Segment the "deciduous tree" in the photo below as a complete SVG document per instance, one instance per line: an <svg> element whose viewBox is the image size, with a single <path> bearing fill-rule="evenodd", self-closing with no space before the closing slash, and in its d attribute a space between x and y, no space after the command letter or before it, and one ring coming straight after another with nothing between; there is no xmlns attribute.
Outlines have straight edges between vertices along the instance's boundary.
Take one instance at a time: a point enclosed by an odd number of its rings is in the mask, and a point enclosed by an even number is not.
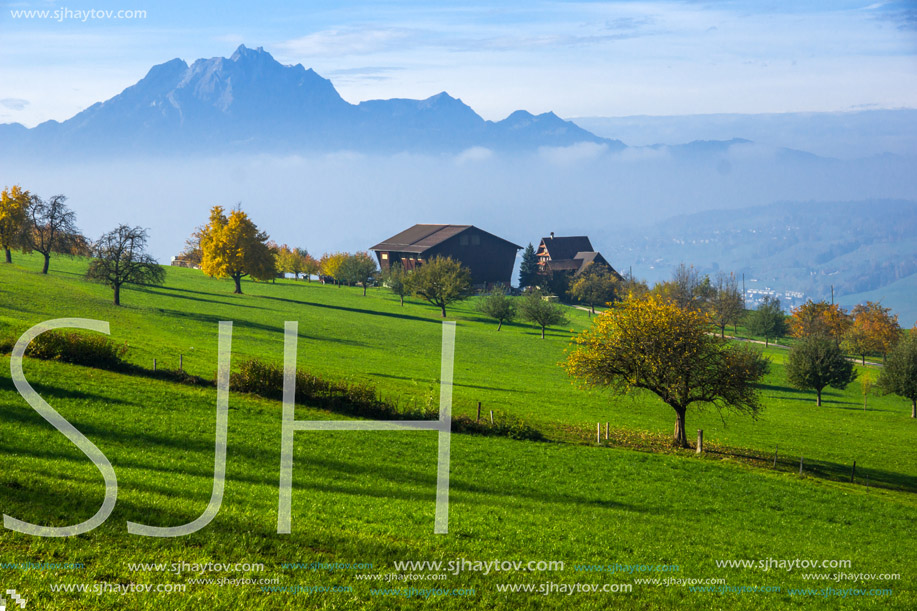
<svg viewBox="0 0 917 611"><path fill-rule="evenodd" d="M838 304L829 304L823 300L816 302L809 299L806 303L794 309L790 321L791 334L797 338L825 336L832 337L838 346L851 324L850 316Z"/></svg>
<svg viewBox="0 0 917 611"><path fill-rule="evenodd" d="M426 300L435 306L440 308L442 317L447 317L446 306L451 303L465 299L472 294L472 277L469 269L450 257L436 256L413 270L406 278L411 293Z"/></svg>
<svg viewBox="0 0 917 611"><path fill-rule="evenodd" d="M791 348L786 364L787 380L792 387L802 390L816 390L816 406L821 406L823 389L828 386L839 389L843 389L858 376L852 362L848 361L835 341L831 337L822 335L813 335L805 337Z"/></svg>
<svg viewBox="0 0 917 611"><path fill-rule="evenodd" d="M363 291L363 296L366 295L367 286L377 278L378 272L376 262L371 255L365 252L358 252L354 254L346 256L339 266L338 271L341 281L351 285L356 284L361 284Z"/></svg>
<svg viewBox="0 0 917 611"><path fill-rule="evenodd" d="M619 284L619 277L607 266L602 264L590 263L586 269L574 280L569 290L570 296L589 307L591 316L595 314L595 305L600 304L605 304L615 300Z"/></svg>
<svg viewBox="0 0 917 611"><path fill-rule="evenodd" d="M29 207L31 203L31 196L29 192L23 190L15 184L13 187L5 189L0 194L0 246L5 252L5 263L12 263L11 253L12 249L30 250L30 245L28 240L29 226Z"/></svg>
<svg viewBox="0 0 917 611"><path fill-rule="evenodd" d="M405 295L410 294L410 292L406 278L406 273L400 262L390 263L388 268L383 275L383 283L391 292L400 297L401 306L403 307Z"/></svg>
<svg viewBox="0 0 917 611"><path fill-rule="evenodd" d="M869 353L881 353L884 360L888 352L897 344L902 334L898 321L898 315L891 315L891 309L883 307L877 302L856 305L851 312L852 323L848 329L844 341L846 349L853 354L861 355L865 365L865 355Z"/></svg>
<svg viewBox="0 0 917 611"><path fill-rule="evenodd" d="M242 294L241 281L243 277L249 276L257 280L268 280L275 277L276 272L273 255L267 244L268 235L261 231L257 227L241 209L233 210L227 218L221 206L214 206L211 211L210 222L202 228L200 242L202 254L201 269L212 277L228 277L234 280L236 294Z"/></svg>
<svg viewBox="0 0 917 611"><path fill-rule="evenodd" d="M711 320L721 330L721 337L725 337L725 327L730 324L736 324L742 317L744 313L744 299L738 286L738 282L734 274L726 274L721 272L716 275L707 305Z"/></svg>
<svg viewBox="0 0 917 611"><path fill-rule="evenodd" d="M502 330L502 324L512 321L516 315L516 307L512 298L507 295L504 287L500 286L496 286L479 300L477 304L477 309L485 315L498 321L498 331Z"/></svg>
<svg viewBox="0 0 917 611"><path fill-rule="evenodd" d="M120 305L120 290L124 284L157 285L164 283L165 271L146 250L147 234L142 227L130 227L122 224L113 230L102 235L91 247L92 257L87 273L89 279L103 283L114 290L113 305Z"/></svg>
<svg viewBox="0 0 917 611"><path fill-rule="evenodd" d="M324 253L319 262L320 270L320 274L325 277L331 278L334 283L340 286L341 281L339 269L348 254L339 252L337 253Z"/></svg>
<svg viewBox="0 0 917 611"><path fill-rule="evenodd" d="M595 318L591 327L578 336L565 364L566 372L586 386L605 387L622 394L641 389L655 394L675 411L676 419L673 442L676 447L688 447L685 424L686 412L692 406L713 406L718 409L729 409L755 416L762 407L755 384L767 371L768 361L750 346L737 346L709 333L709 318L705 313L692 309L685 309L657 295L629 298Z"/></svg>
<svg viewBox="0 0 917 611"><path fill-rule="evenodd" d="M788 328L785 315L782 309L779 299L766 294L756 309L748 312L746 316L746 327L752 335L765 337L766 347L771 339L778 339L786 335Z"/></svg>
<svg viewBox="0 0 917 611"><path fill-rule="evenodd" d="M914 329L891 350L877 382L878 386L884 394L894 394L910 400L912 405L912 418L917 418L917 328Z"/></svg>
<svg viewBox="0 0 917 611"><path fill-rule="evenodd" d="M540 327L541 331L541 338L545 339L545 331L547 327L566 323L567 319L562 306L551 302L545 299L541 291L534 290L529 292L520 300L519 311L523 319Z"/></svg>
<svg viewBox="0 0 917 611"><path fill-rule="evenodd" d="M87 246L85 238L81 235L75 224L76 215L65 203L67 199L64 195L54 195L46 202L36 195L31 195L28 209L29 223L29 230L27 234L28 243L31 249L42 254L44 258L42 273L47 274L52 253L71 255L84 252Z"/></svg>

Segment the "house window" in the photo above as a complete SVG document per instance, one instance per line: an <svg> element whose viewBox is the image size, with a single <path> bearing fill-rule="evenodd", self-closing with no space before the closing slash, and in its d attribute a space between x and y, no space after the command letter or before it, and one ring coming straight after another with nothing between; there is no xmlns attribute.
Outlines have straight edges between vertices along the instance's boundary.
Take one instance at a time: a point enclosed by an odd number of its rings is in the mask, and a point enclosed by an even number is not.
<svg viewBox="0 0 917 611"><path fill-rule="evenodd" d="M472 235L470 239L471 243L472 246L476 246L480 244L480 236L478 235Z"/></svg>
<svg viewBox="0 0 917 611"><path fill-rule="evenodd" d="M381 259L384 260L388 260L388 253L382 253L381 255Z"/></svg>
<svg viewBox="0 0 917 611"><path fill-rule="evenodd" d="M469 242L469 236L465 235L461 235L460 238L460 246L468 246Z"/></svg>

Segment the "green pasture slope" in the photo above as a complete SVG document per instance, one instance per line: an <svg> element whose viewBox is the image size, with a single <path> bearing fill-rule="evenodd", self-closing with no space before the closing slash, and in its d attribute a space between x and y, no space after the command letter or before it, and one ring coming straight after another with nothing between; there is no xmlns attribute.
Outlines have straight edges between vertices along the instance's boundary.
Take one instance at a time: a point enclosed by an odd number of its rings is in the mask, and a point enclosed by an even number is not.
<svg viewBox="0 0 917 611"><path fill-rule="evenodd" d="M27 358L24 371L35 389L107 455L119 476L118 506L105 524L91 533L68 539L37 538L0 530L0 593L13 588L35 609L394 609L398 608L603 609L915 608L917 454L907 401L871 396L864 412L859 384L828 394L824 408L815 408L813 395L786 388L779 349L763 389L767 408L758 420L689 412L688 426L705 430L705 440L731 452L705 455L598 447L588 437L598 421L638 436L668 434L674 422L670 410L651 397L620 398L575 389L557 366L573 334L590 324L585 312L570 310L571 324L541 340L536 329L517 323L498 331L467 303L451 308L450 319L456 321L455 412L471 416L480 400L486 413L523 418L553 441L540 443L470 435L453 435L449 535L433 535L437 438L430 432L297 432L294 447L293 534L276 535L280 439L280 403L233 392L230 398L227 482L221 512L207 528L185 538L153 539L127 534L126 520L164 526L188 523L201 513L210 499L216 390ZM38 258L17 256L14 265L0 265L0 336L11 337L50 317L84 317L110 321L112 340L129 344L128 360L142 366L177 367L179 353L188 372L212 379L216 367L217 321L234 320L233 361L251 357L281 361L283 321L299 320L299 365L322 375L373 382L385 399L414 407L436 403L441 324L434 308L413 301L403 307L384 290L361 291L302 282L244 283L245 296L231 295L231 282L212 280L193 270L170 269L166 287L124 290L122 309L110 305L110 290L84 281L85 260L53 259L51 275L40 276ZM87 519L98 509L105 489L95 467L20 398L10 380L8 355L0 360L0 508L4 514L37 524L68 525ZM461 561L563 561L563 570L503 571L397 569L398 561ZM718 568L717 560L850 560L844 569ZM817 470L803 477L742 457L772 453L776 444L782 460L803 458ZM128 584L184 585L182 593L114 593ZM193 574L188 564L263 564L263 571L232 568ZM617 593L557 592L574 584L631 588ZM299 419L329 419L341 416L299 405ZM668 571L632 573L615 565L666 566ZM444 571L446 578L385 582L388 575L428 577ZM900 579L852 580L849 574L900 575ZM857 460L857 483L842 481L853 460ZM719 580L723 583L684 585L670 580ZM159 564L168 570L136 570L139 563ZM85 585L90 592L60 592L60 588ZM270 584L232 583L244 579L275 581Z"/></svg>

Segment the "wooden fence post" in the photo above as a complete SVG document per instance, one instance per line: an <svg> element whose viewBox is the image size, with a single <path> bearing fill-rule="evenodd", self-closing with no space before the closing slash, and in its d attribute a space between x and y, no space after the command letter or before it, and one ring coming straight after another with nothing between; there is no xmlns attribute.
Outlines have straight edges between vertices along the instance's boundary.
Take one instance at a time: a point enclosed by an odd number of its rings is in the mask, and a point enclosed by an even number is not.
<svg viewBox="0 0 917 611"><path fill-rule="evenodd" d="M605 440L608 441L609 437L609 422L606 421L605 426Z"/></svg>
<svg viewBox="0 0 917 611"><path fill-rule="evenodd" d="M702 429L698 429L696 453L699 454L703 452L703 433Z"/></svg>
<svg viewBox="0 0 917 611"><path fill-rule="evenodd" d="M492 408L490 411L490 419L492 426L494 423L494 416Z"/></svg>
<svg viewBox="0 0 917 611"><path fill-rule="evenodd" d="M481 410L481 403L479 400L477 403L477 413L476 422L480 422Z"/></svg>
<svg viewBox="0 0 917 611"><path fill-rule="evenodd" d="M597 422L596 436L596 440L597 444L601 445L601 423Z"/></svg>

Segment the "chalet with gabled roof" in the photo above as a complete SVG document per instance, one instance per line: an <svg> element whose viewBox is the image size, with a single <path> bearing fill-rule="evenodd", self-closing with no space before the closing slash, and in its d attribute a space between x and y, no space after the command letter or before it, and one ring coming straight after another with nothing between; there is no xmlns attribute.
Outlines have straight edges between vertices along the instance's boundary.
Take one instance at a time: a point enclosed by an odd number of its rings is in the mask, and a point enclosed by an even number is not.
<svg viewBox="0 0 917 611"><path fill-rule="evenodd" d="M470 269L473 283L477 287L487 287L499 284L510 286L516 253L522 247L471 225L418 224L370 248L376 255L381 269L386 272L393 263L400 263L405 270L411 270L436 256L451 257Z"/></svg>
<svg viewBox="0 0 917 611"><path fill-rule="evenodd" d="M574 236L556 237L552 231L549 237L542 238L536 253L540 270L546 277L552 277L557 273L564 273L574 277L580 275L590 264L595 263L607 266L611 272L620 278L620 275L600 253L594 250L588 236Z"/></svg>

